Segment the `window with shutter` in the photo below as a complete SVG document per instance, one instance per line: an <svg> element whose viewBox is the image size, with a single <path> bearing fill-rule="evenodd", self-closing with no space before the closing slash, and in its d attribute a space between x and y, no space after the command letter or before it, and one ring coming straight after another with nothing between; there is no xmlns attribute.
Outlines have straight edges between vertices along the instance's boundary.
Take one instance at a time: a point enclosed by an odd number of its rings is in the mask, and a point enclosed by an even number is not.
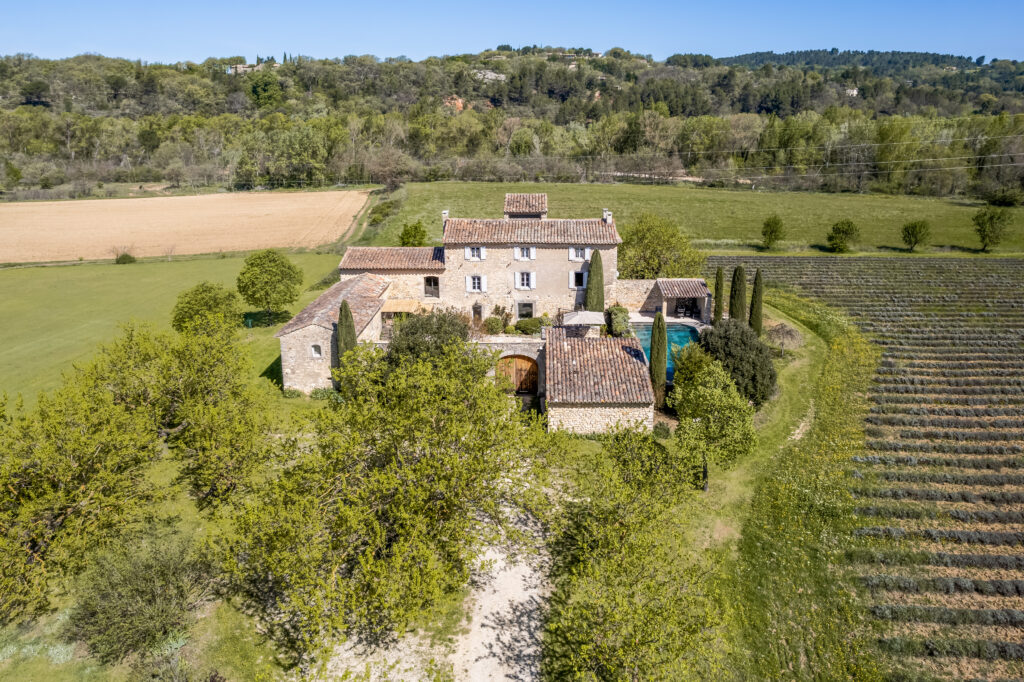
<svg viewBox="0 0 1024 682"><path fill-rule="evenodd" d="M536 289L536 272L529 272L529 289Z"/></svg>

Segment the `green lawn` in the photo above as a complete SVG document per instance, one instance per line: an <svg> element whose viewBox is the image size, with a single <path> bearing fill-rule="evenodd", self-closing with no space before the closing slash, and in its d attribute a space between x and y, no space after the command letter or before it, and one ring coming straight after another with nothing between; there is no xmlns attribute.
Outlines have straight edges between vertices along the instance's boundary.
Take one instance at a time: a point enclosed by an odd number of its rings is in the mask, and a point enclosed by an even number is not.
<svg viewBox="0 0 1024 682"><path fill-rule="evenodd" d="M89 264L74 266L36 267L0 270L0 377L0 391L12 396L22 393L27 402L34 402L37 392L58 386L63 371L92 355L97 345L116 335L119 323L133 320L151 322L161 328L169 328L170 313L179 292L205 279L232 286L242 264L242 257L228 257L139 262L131 265ZM278 342L272 337L278 326L244 330L258 375L278 357ZM304 289L336 266L339 258L336 254L299 253L288 255L305 273ZM292 313L297 312L321 292L303 291L299 301L292 306Z"/></svg>
<svg viewBox="0 0 1024 682"><path fill-rule="evenodd" d="M711 241L705 246L724 250L749 248L759 243L761 225L766 217L775 212L783 219L787 232L787 249L823 249L828 228L839 219L850 218L861 228L862 250L904 252L899 230L905 222L926 218L932 225L932 246L926 252L972 253L979 245L970 219L982 204L965 200L902 196L708 189L683 186L518 183L514 184L440 182L408 184L395 195L404 199L399 213L377 229L367 228L359 243L382 245L397 244L402 223L423 220L431 240L440 243L441 211L447 209L456 217L501 217L505 192L544 192L549 195L549 217L600 217L602 208L611 208L620 227L644 210L672 218L697 239ZM1007 238L997 252L1024 252L1024 209L1011 209L1014 215Z"/></svg>

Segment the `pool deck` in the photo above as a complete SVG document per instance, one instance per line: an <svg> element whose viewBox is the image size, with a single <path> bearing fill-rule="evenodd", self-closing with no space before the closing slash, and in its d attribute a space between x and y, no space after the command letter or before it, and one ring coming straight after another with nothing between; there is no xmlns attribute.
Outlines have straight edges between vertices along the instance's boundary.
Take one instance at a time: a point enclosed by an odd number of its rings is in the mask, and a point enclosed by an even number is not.
<svg viewBox="0 0 1024 682"><path fill-rule="evenodd" d="M665 321L667 325L674 324L684 324L695 328L699 331L710 326L694 318L684 317L666 316ZM638 312L630 312L629 317L630 324L652 324L656 313Z"/></svg>

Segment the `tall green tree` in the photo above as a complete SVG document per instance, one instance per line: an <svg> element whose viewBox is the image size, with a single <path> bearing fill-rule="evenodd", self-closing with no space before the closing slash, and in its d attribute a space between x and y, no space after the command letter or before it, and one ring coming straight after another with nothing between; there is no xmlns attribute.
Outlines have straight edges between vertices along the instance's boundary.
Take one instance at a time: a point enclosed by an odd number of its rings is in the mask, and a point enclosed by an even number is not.
<svg viewBox="0 0 1024 682"><path fill-rule="evenodd" d="M604 272L601 255L599 251L595 250L592 255L585 294L584 308L588 311L604 312Z"/></svg>
<svg viewBox="0 0 1024 682"><path fill-rule="evenodd" d="M733 271L730 291L729 314L730 319L744 322L746 318L747 307L746 304L746 281L744 268L742 265L736 267Z"/></svg>
<svg viewBox="0 0 1024 682"><path fill-rule="evenodd" d="M204 281L180 293L172 312L171 325L174 330L180 332L190 325L218 324L218 317L224 323L238 325L241 314L238 296L235 292L219 284Z"/></svg>
<svg viewBox="0 0 1024 682"><path fill-rule="evenodd" d="M987 252L993 247L999 245L1002 241L1011 216L1006 208L989 206L978 211L972 218L975 225L975 229L982 246L982 251Z"/></svg>
<svg viewBox="0 0 1024 682"><path fill-rule="evenodd" d="M764 221L762 228L763 245L765 249L770 250L780 241L785 238L785 233L783 221L777 214L773 214Z"/></svg>
<svg viewBox="0 0 1024 682"><path fill-rule="evenodd" d="M709 357L695 344L689 344L675 353L677 372L673 390L667 401L680 418L676 432L677 447L682 451L691 454L699 486L708 491L708 464L728 467L738 460L751 455L756 444L756 434L753 424L754 409L738 391L729 374L721 364Z"/></svg>
<svg viewBox="0 0 1024 682"><path fill-rule="evenodd" d="M339 388L338 396L308 418L309 447L284 444L287 467L236 515L234 531L227 540L227 569L234 584L268 626L272 637L299 662L311 662L340 638L356 634L379 637L403 629L411 617L466 586L489 540L510 529L509 516L520 506L527 463L545 436L536 419L521 412L520 405L487 375L496 367L493 355L466 342L454 342L429 359L405 355L392 363L379 348L357 347L335 373Z"/></svg>
<svg viewBox="0 0 1024 682"><path fill-rule="evenodd" d="M763 286L762 272L759 267L756 271L751 298L749 317L749 325L757 334L760 338L763 330Z"/></svg>
<svg viewBox="0 0 1024 682"><path fill-rule="evenodd" d="M851 248L860 239L860 232L858 227L849 219L844 219L835 223L827 235L827 241L830 248L834 251L838 253L848 252Z"/></svg>
<svg viewBox="0 0 1024 682"><path fill-rule="evenodd" d="M340 305L339 310L339 317L337 327L337 356L339 360L347 352L355 348L357 344L357 336L353 317L349 306L347 300L343 300Z"/></svg>
<svg viewBox="0 0 1024 682"><path fill-rule="evenodd" d="M723 269L720 265L716 271L714 295L714 307L713 324L718 325L721 321L723 316L724 306L724 274Z"/></svg>
<svg viewBox="0 0 1024 682"><path fill-rule="evenodd" d="M270 249L249 254L245 260L236 282L238 292L246 302L265 311L269 317L275 309L279 310L297 299L303 278L303 272L285 256L274 250Z"/></svg>
<svg viewBox="0 0 1024 682"><path fill-rule="evenodd" d="M664 317L660 311L655 316L652 327L651 348L651 355L649 367L650 375L655 397L656 406L660 408L664 405L665 397L665 389L667 378L667 355L668 349L667 330Z"/></svg>
<svg viewBox="0 0 1024 682"><path fill-rule="evenodd" d="M622 279L652 279L662 277L674 278L699 277L708 256L692 246L689 239L675 223L663 217L649 213L641 213L635 220L624 228L623 240L618 250L618 266Z"/></svg>

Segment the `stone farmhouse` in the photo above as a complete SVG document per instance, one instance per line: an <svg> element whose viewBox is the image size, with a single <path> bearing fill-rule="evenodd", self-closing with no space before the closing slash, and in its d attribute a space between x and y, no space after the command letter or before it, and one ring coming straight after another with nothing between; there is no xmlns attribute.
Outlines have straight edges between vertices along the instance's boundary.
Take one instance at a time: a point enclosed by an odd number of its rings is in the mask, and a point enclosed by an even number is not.
<svg viewBox="0 0 1024 682"><path fill-rule="evenodd" d="M331 367L336 365L336 327L340 301L347 300L353 313L358 340L386 345L395 316L438 308L456 308L478 323L501 307L516 320L547 315L556 325L544 328L541 336L479 334L474 341L501 353L497 369L511 378L518 393L537 395L548 412L549 426L577 432L603 431L616 422L640 422L653 427L653 400L644 350L636 339L600 338L601 313L581 313L593 255L601 253L606 303L626 306L634 324L649 324L660 310L669 322L701 327L710 321L712 298L704 279L619 280L618 276L618 245L622 242L611 211L604 209L600 218L549 219L546 194L506 194L502 218L457 218L442 210L442 246L425 247L348 247L339 265L339 280L279 330L284 387L306 392L331 386Z"/></svg>

